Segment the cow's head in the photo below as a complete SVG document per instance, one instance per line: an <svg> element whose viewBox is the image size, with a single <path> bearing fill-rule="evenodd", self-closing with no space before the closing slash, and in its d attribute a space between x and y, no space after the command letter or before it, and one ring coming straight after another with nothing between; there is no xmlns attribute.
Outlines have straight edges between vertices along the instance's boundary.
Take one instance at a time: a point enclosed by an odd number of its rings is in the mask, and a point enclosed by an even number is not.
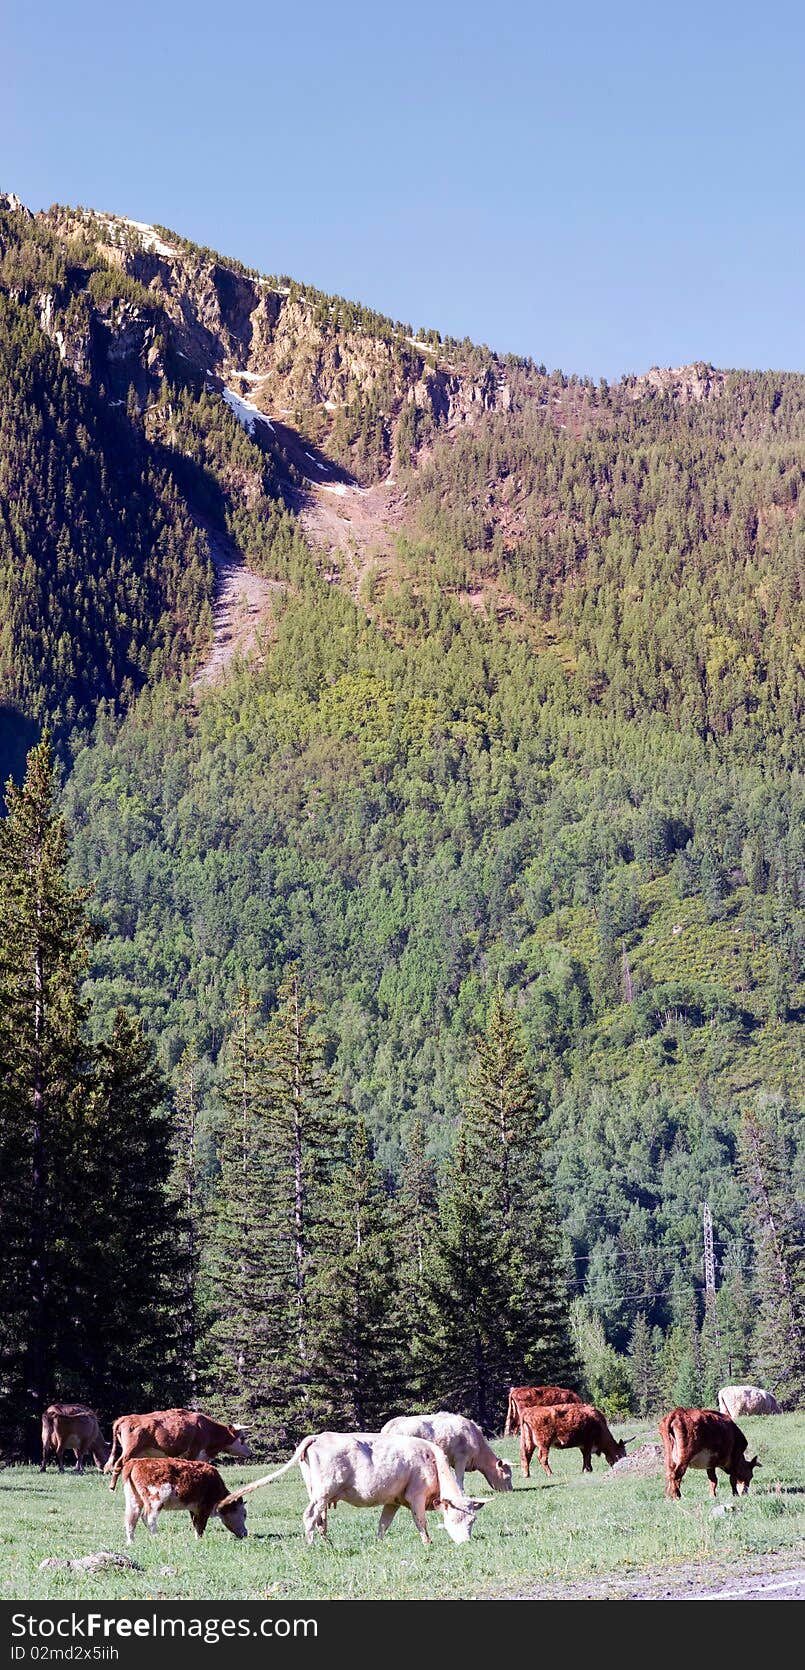
<svg viewBox="0 0 805 1670"><path fill-rule="evenodd" d="M495 1478L491 1481L494 1489L500 1492L507 1492L513 1489L511 1465L506 1461L498 1459L495 1468Z"/></svg>
<svg viewBox="0 0 805 1670"><path fill-rule="evenodd" d="M749 1460L744 1456L737 1461L735 1471L735 1481L737 1494L746 1495L753 1476L754 1470L761 1464L757 1456Z"/></svg>
<svg viewBox="0 0 805 1670"><path fill-rule="evenodd" d="M242 1425L232 1424L228 1429L231 1435L231 1442L225 1446L225 1453L242 1460L252 1459L253 1453L244 1435L249 1430Z"/></svg>
<svg viewBox="0 0 805 1670"><path fill-rule="evenodd" d="M106 1463L108 1462L111 1452L111 1446L106 1442L100 1433L92 1448L91 1452L97 1468L101 1470L106 1470Z"/></svg>
<svg viewBox="0 0 805 1670"><path fill-rule="evenodd" d="M246 1506L242 1496L232 1495L224 1499L219 1505L217 1511L219 1517L228 1530L239 1539L247 1537L246 1516Z"/></svg>
<svg viewBox="0 0 805 1670"><path fill-rule="evenodd" d="M444 1526L448 1534L455 1543L463 1543L469 1540L477 1514L485 1505L485 1500L466 1498L459 1501L440 1499L438 1506L442 1508Z"/></svg>

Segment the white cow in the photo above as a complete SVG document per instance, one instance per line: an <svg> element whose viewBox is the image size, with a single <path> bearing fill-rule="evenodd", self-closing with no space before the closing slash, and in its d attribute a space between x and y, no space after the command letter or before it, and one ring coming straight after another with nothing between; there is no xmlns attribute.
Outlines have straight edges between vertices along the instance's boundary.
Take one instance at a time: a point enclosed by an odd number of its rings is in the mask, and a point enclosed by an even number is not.
<svg viewBox="0 0 805 1670"><path fill-rule="evenodd" d="M756 1415L764 1415L780 1413L780 1408L772 1393L759 1387L748 1385L723 1387L718 1393L718 1410L735 1421L741 1416Z"/></svg>
<svg viewBox="0 0 805 1670"><path fill-rule="evenodd" d="M494 1491L512 1491L512 1466L495 1454L478 1425L470 1419L445 1411L430 1414L396 1417L386 1422L381 1429L382 1434L396 1433L419 1437L437 1445L445 1454L456 1476L459 1486L463 1491L465 1472L480 1471Z"/></svg>
<svg viewBox="0 0 805 1670"><path fill-rule="evenodd" d="M237 1499L275 1480L298 1462L310 1501L302 1519L307 1542L312 1543L317 1528L324 1537L327 1533L327 1510L342 1501L361 1507L381 1506L378 1536L383 1537L400 1506L409 1507L423 1544L430 1544L425 1512L440 1507L446 1531L456 1544L468 1541L477 1515L485 1503L464 1496L441 1448L418 1438L400 1435L322 1433L303 1438L290 1460L273 1473L243 1487L236 1494Z"/></svg>

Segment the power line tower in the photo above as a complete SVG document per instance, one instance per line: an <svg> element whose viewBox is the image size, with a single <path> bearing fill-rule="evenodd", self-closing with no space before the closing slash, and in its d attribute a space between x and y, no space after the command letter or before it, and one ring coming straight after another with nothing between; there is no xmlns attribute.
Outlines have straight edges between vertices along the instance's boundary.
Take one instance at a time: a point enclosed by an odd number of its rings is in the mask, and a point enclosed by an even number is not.
<svg viewBox="0 0 805 1670"><path fill-rule="evenodd" d="M720 1359L721 1348L716 1305L716 1279L713 1228L712 1217L709 1203L705 1202L702 1209L703 1221L705 1287L705 1311L711 1330L717 1353Z"/></svg>

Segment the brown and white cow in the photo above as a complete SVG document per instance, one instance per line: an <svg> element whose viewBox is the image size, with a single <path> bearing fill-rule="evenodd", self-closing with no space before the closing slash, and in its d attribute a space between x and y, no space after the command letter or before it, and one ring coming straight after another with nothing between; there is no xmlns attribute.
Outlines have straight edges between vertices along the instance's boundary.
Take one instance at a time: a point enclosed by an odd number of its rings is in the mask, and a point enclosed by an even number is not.
<svg viewBox="0 0 805 1670"><path fill-rule="evenodd" d="M479 1471L495 1491L503 1492L513 1490L511 1465L497 1456L487 1441L479 1426L470 1419L449 1412L441 1411L436 1413L392 1418L381 1427L381 1435L396 1433L421 1438L437 1445L441 1448L454 1472L460 1488L463 1492L465 1474L470 1471Z"/></svg>
<svg viewBox="0 0 805 1670"><path fill-rule="evenodd" d="M522 1469L525 1476L530 1476L530 1460L535 1451L546 1474L552 1475L548 1459L551 1448L580 1448L583 1459L582 1472L592 1472L591 1460L592 1454L603 1455L610 1467L625 1457L627 1440L617 1442L611 1432L604 1415L595 1406L578 1403L566 1403L552 1406L532 1406L524 1408L521 1413L520 1452Z"/></svg>
<svg viewBox="0 0 805 1670"><path fill-rule="evenodd" d="M96 1412L84 1403L57 1402L49 1405L42 1417L42 1459L39 1472L45 1472L51 1451L55 1454L60 1474L64 1472L64 1452L69 1449L74 1451L76 1459L76 1472L83 1474L86 1456L91 1455L98 1470L103 1469L110 1452L110 1447L103 1437Z"/></svg>
<svg viewBox="0 0 805 1670"><path fill-rule="evenodd" d="M227 1529L240 1539L246 1537L246 1510L241 1496L230 1492L218 1470L204 1462L164 1458L138 1458L126 1462L122 1469L125 1504L125 1530L127 1543L131 1544L137 1523L142 1516L150 1533L156 1534L159 1512L185 1510L189 1512L196 1537L201 1538L211 1517L218 1516Z"/></svg>
<svg viewBox="0 0 805 1670"><path fill-rule="evenodd" d="M134 1458L166 1456L204 1462L225 1454L241 1460L251 1459L252 1452L243 1435L246 1429L239 1425L225 1425L198 1411L177 1408L145 1414L123 1416L114 1421L112 1450L104 1470L111 1473L110 1490L114 1490L120 1473L126 1462Z"/></svg>
<svg viewBox="0 0 805 1670"><path fill-rule="evenodd" d="M747 1439L731 1418L715 1410L678 1407L664 1416L658 1425L664 1449L666 1473L666 1495L672 1499L679 1499L681 1481L688 1468L707 1471L711 1496L715 1497L717 1486L717 1467L728 1474L733 1495L745 1494L751 1482L755 1468L761 1464L756 1456L750 1461L746 1460Z"/></svg>
<svg viewBox="0 0 805 1670"><path fill-rule="evenodd" d="M304 1437L287 1463L273 1473L247 1485L237 1494L241 1497L277 1479L298 1463L310 1499L302 1521L307 1542L313 1542L316 1529L327 1536L327 1510L342 1501L361 1507L382 1507L377 1536L383 1537L401 1505L410 1509L423 1544L429 1545L426 1511L441 1508L445 1530L456 1544L468 1541L477 1515L485 1502L464 1496L441 1448L422 1439L399 1434L344 1434L325 1432Z"/></svg>
<svg viewBox="0 0 805 1670"><path fill-rule="evenodd" d="M735 1421L740 1416L767 1415L781 1413L780 1408L773 1394L765 1389L750 1385L726 1386L718 1392L718 1410Z"/></svg>
<svg viewBox="0 0 805 1670"><path fill-rule="evenodd" d="M511 1387L509 1392L506 1418L503 1437L519 1433L521 1411L523 1407L530 1405L547 1406L563 1403L575 1403L580 1404L583 1400L573 1391L567 1388L553 1385L526 1387Z"/></svg>

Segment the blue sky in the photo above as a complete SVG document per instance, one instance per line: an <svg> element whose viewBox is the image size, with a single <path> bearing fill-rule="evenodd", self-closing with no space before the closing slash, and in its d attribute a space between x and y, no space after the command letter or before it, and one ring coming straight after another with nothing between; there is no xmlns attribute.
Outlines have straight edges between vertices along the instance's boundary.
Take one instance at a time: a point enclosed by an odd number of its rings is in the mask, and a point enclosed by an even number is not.
<svg viewBox="0 0 805 1670"><path fill-rule="evenodd" d="M595 377L703 358L720 364L805 370L805 13L799 4L675 0L675 4L478 4L411 1L405 8L260 0L213 6L206 0L140 0L124 9L98 0L40 0L34 9L19 2L0 26L0 188L14 189L35 209L56 201L91 205L162 223L269 272L284 272L412 321Z"/></svg>

